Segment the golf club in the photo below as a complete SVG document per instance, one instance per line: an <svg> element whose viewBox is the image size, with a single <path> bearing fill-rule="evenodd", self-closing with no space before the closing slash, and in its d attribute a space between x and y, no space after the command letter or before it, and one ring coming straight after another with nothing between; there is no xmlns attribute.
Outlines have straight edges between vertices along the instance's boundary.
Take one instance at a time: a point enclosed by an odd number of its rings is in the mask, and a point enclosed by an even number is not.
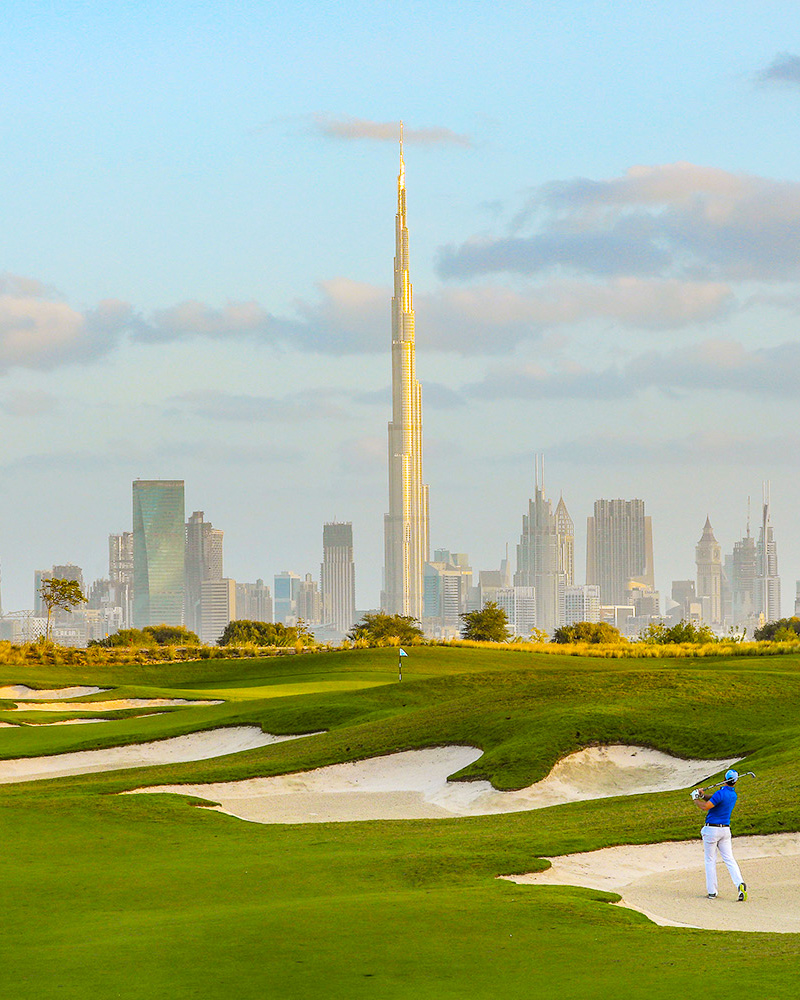
<svg viewBox="0 0 800 1000"><path fill-rule="evenodd" d="M727 783L725 779L714 784L710 785L703 785L702 787L705 789L712 789ZM737 782L741 777L748 776L756 777L755 773L751 771L747 772L744 772L738 775ZM692 792L692 797L695 798L694 792Z"/></svg>

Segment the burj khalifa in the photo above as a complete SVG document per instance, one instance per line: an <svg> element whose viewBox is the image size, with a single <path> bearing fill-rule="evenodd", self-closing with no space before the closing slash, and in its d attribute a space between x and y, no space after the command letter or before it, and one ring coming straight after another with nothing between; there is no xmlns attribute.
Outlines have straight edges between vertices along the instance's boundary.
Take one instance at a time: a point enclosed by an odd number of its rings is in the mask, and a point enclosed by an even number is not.
<svg viewBox="0 0 800 1000"><path fill-rule="evenodd" d="M422 412L421 387L416 377L415 356L415 324L409 268L409 241L406 220L406 198L402 124L400 139L400 167L398 179L398 200L395 231L394 290L392 301L392 419L388 426L389 511L384 517L385 545L384 588L382 599L383 610L391 614L401 614L420 619L423 613L424 566L429 556L428 486L422 482Z"/></svg>

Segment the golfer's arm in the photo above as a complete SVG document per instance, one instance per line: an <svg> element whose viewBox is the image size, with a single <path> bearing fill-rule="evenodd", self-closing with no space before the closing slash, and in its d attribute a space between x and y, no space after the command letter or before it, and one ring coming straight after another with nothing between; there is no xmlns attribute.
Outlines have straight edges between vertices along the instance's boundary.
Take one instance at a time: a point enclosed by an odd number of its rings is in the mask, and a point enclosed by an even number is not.
<svg viewBox="0 0 800 1000"><path fill-rule="evenodd" d="M706 812L710 811L713 807L713 804L709 801L702 798L697 798L699 799L694 800L696 805L701 811Z"/></svg>

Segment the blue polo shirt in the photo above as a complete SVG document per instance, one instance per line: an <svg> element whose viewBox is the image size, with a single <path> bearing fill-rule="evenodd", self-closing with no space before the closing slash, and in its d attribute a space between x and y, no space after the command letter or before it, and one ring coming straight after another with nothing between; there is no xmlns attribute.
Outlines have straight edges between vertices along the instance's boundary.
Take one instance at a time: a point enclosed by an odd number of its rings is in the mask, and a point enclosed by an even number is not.
<svg viewBox="0 0 800 1000"><path fill-rule="evenodd" d="M706 823L730 824L731 815L737 801L737 794L732 786L723 785L715 792L709 800L714 807L706 813Z"/></svg>

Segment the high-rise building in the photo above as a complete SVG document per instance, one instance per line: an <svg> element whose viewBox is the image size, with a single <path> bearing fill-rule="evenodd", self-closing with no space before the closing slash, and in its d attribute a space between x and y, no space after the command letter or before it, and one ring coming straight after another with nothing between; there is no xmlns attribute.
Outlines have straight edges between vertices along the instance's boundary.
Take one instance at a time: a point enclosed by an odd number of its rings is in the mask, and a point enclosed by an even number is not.
<svg viewBox="0 0 800 1000"><path fill-rule="evenodd" d="M534 587L536 599L536 627L550 633L563 623L565 586L574 578L574 527L562 497L555 513L551 508L551 503L544 495L544 464L537 461L534 497L529 500L528 513L523 516L522 530L517 548L517 570L514 576L514 587Z"/></svg>
<svg viewBox="0 0 800 1000"><path fill-rule="evenodd" d="M513 586L506 588L500 588L496 595L496 603L506 614L509 631L513 637L519 637L525 639L530 639L532 630L536 625L537 619L536 598L535 587Z"/></svg>
<svg viewBox="0 0 800 1000"><path fill-rule="evenodd" d="M424 587L424 565L429 556L428 486L423 483L422 457L422 410L421 387L416 378L415 361L415 325L409 269L409 242L406 221L406 193L401 125L400 154L394 268L394 294L392 300L392 421L388 424L389 511L384 518L385 550L383 609L391 614L409 615L418 619L423 615Z"/></svg>
<svg viewBox="0 0 800 1000"><path fill-rule="evenodd" d="M326 623L332 625L337 633L346 634L355 622L355 579L352 522L329 522L323 525L323 557L320 580L323 605L322 617Z"/></svg>
<svg viewBox="0 0 800 1000"><path fill-rule="evenodd" d="M109 534L109 578L112 583L133 583L133 532L124 532L122 534Z"/></svg>
<svg viewBox="0 0 800 1000"><path fill-rule="evenodd" d="M201 587L200 631L199 638L204 644L212 644L216 643L229 623L237 618L236 603L236 583L233 579L222 578L202 580Z"/></svg>
<svg viewBox="0 0 800 1000"><path fill-rule="evenodd" d="M269 587L265 585L263 579L257 579L255 583L236 583L236 609L237 619L261 622L273 622L273 614L272 596Z"/></svg>
<svg viewBox="0 0 800 1000"><path fill-rule="evenodd" d="M297 598L300 588L301 578L293 572L284 571L274 576L274 619L276 623L287 625L295 624L298 616L297 609Z"/></svg>
<svg viewBox="0 0 800 1000"><path fill-rule="evenodd" d="M708 616L705 620L707 624L720 625L722 621L722 566L721 549L714 535L709 516L707 518L701 537L696 546L697 587L696 592L701 603L708 602Z"/></svg>
<svg viewBox="0 0 800 1000"><path fill-rule="evenodd" d="M765 621L775 621L781 617L781 584L778 572L777 547L770 517L770 484L766 482L763 488L762 523L756 548L756 571L754 595L755 611Z"/></svg>
<svg viewBox="0 0 800 1000"><path fill-rule="evenodd" d="M120 608L121 612L122 627L129 627L132 623L133 575L133 536L132 531L109 535L109 573L108 606Z"/></svg>
<svg viewBox="0 0 800 1000"><path fill-rule="evenodd" d="M796 595L794 605L794 617L800 617L800 581L796 581Z"/></svg>
<svg viewBox="0 0 800 1000"><path fill-rule="evenodd" d="M590 622L595 623L600 620L600 588L595 585L573 585L565 587L564 624L568 626L581 622Z"/></svg>
<svg viewBox="0 0 800 1000"><path fill-rule="evenodd" d="M555 513L556 523L556 531L558 543L558 551L559 571L563 574L565 586L572 586L574 582L574 523L569 514L562 495L559 500Z"/></svg>
<svg viewBox="0 0 800 1000"><path fill-rule="evenodd" d="M219 580L223 578L223 531L213 528L212 523L204 521L204 511L194 511L185 524L185 577L186 599L185 615L187 628L199 635L202 628L202 583L208 580Z"/></svg>
<svg viewBox="0 0 800 1000"><path fill-rule="evenodd" d="M78 583L81 593L85 592L84 578L81 567L71 563L67 564L55 565L52 568L52 579L58 579L67 580Z"/></svg>
<svg viewBox="0 0 800 1000"><path fill-rule="evenodd" d="M135 480L132 485L133 517L134 627L141 628L150 625L166 624L178 626L184 624L185 550L185 529L184 482L164 480Z"/></svg>
<svg viewBox="0 0 800 1000"><path fill-rule="evenodd" d="M47 617L47 611L41 596L41 587L42 583L53 578L53 574L51 570L36 570L34 573L34 601L33 608L35 617Z"/></svg>
<svg viewBox="0 0 800 1000"><path fill-rule="evenodd" d="M602 606L626 606L630 604L628 591L631 583L641 583L653 590L654 584L652 528L651 518L645 515L644 501L637 499L628 501L620 499L600 500L594 502L594 515L587 518L587 584L600 586Z"/></svg>
<svg viewBox="0 0 800 1000"><path fill-rule="evenodd" d="M736 626L757 627L757 617L755 607L755 596L757 568L756 540L750 533L750 521L748 516L746 535L735 543L730 560L730 571L729 576L731 592L731 607L732 623Z"/></svg>
<svg viewBox="0 0 800 1000"><path fill-rule="evenodd" d="M298 589L296 601L296 617L308 624L317 625L321 623L322 613L322 600L317 582L313 579L311 574L306 574Z"/></svg>

